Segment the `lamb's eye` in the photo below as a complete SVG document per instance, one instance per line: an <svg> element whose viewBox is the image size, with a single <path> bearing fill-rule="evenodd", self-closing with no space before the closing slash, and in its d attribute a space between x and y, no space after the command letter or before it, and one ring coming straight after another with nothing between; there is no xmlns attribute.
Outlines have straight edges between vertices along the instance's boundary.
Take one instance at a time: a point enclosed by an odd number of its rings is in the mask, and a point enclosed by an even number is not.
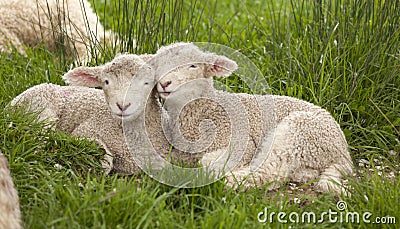
<svg viewBox="0 0 400 229"><path fill-rule="evenodd" d="M110 81L106 80L104 81L105 85L108 85L110 83L108 82Z"/></svg>
<svg viewBox="0 0 400 229"><path fill-rule="evenodd" d="M149 85L149 83L147 82L145 82L144 85Z"/></svg>
<svg viewBox="0 0 400 229"><path fill-rule="evenodd" d="M194 69L198 68L198 66L193 64L194 65L190 65L189 67L190 69Z"/></svg>

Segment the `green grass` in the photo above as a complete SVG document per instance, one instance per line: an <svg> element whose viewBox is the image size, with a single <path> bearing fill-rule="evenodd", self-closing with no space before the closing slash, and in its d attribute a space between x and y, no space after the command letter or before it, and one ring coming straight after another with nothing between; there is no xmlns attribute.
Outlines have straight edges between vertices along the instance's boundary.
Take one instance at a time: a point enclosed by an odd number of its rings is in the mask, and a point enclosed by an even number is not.
<svg viewBox="0 0 400 229"><path fill-rule="evenodd" d="M72 60L65 60L41 47L27 49L27 58L16 53L0 53L0 150L9 160L12 175L19 193L24 224L26 228L257 228L265 227L278 228L371 228L398 228L400 216L399 152L400 148L400 4L397 0L375 1L356 1L346 0L324 1L288 1L284 0L266 1L244 1L234 0L212 1L191 1L169 0L155 1L93 0L96 9L104 25L119 34L121 43L115 47L103 58L95 59L93 63L101 63L112 58L115 52L129 51L137 53L154 52L159 46L176 41L198 41L219 43L239 50L251 59L260 70L271 87L274 94L294 96L317 104L329 110L340 124L348 141L357 174L354 178L349 178L350 196L316 195L306 186L293 191L288 185L275 192L268 192L266 187L260 187L242 193L229 189L220 181L204 187L189 189L179 189L163 185L145 175L123 177L116 175L104 176L99 162L105 152L92 142L76 139L59 132L43 129L44 123L35 123L32 116L11 112L4 108L17 95L31 86L44 82L63 84L60 76L69 69ZM337 211L336 203L340 200L347 202L347 209L340 213L359 212L370 212L372 221L377 217L396 217L396 224L355 223L332 223L327 219L322 223L300 224L279 223L275 217L272 223L263 224L257 221L258 214L266 208L271 212L299 213L312 212L318 215L330 210ZM220 81L237 92L250 92L238 77L231 77ZM359 167L359 159L364 159L366 166ZM133 39L137 40L137 47L132 45Z"/></svg>

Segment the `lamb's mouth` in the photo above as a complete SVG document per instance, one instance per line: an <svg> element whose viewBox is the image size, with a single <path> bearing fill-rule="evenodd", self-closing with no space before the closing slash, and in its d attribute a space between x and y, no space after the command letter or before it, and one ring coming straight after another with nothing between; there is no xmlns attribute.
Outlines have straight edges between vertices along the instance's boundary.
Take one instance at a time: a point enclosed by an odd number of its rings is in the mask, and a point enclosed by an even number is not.
<svg viewBox="0 0 400 229"><path fill-rule="evenodd" d="M114 114L117 118L122 119L128 119L133 116L131 115L133 114L125 114L121 113L123 114Z"/></svg>
<svg viewBox="0 0 400 229"><path fill-rule="evenodd" d="M161 96L162 97L166 98L167 97L173 92L168 92L162 91L164 92L159 92L159 93Z"/></svg>

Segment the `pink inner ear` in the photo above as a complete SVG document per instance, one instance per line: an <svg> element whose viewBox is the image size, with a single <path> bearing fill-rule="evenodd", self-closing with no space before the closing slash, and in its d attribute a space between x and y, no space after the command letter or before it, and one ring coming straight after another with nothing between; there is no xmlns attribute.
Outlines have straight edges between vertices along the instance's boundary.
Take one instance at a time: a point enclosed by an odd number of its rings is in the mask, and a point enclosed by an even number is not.
<svg viewBox="0 0 400 229"><path fill-rule="evenodd" d="M217 72L221 72L226 70L226 64L228 64L224 61L220 60L216 60L213 66L213 71Z"/></svg>
<svg viewBox="0 0 400 229"><path fill-rule="evenodd" d="M79 85L90 86L98 86L100 83L98 79L94 77L93 76L92 74L81 72L77 73L72 75L74 76L72 76Z"/></svg>
<svg viewBox="0 0 400 229"><path fill-rule="evenodd" d="M222 71L223 69L220 65L219 66L217 62L216 64L214 64L211 70L213 71L211 72L216 72L217 73Z"/></svg>
<svg viewBox="0 0 400 229"><path fill-rule="evenodd" d="M96 81L98 80L91 75L91 74L84 73L80 73L76 75L77 78L81 78L85 79L90 82Z"/></svg>

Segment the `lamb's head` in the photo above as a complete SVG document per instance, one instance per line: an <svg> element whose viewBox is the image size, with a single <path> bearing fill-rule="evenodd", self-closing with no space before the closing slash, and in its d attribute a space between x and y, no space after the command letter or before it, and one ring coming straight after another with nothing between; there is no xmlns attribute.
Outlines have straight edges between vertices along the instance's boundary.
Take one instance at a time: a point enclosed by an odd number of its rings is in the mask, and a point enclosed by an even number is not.
<svg viewBox="0 0 400 229"><path fill-rule="evenodd" d="M71 70L64 75L63 78L66 83L74 86L101 87L105 93L105 97L111 112L115 117L123 119L134 119L144 112L144 107L148 97L156 83L154 74L152 68L145 62L153 56L145 54L140 56L132 54L123 54L115 57L112 61L105 64L106 65L91 67L82 66Z"/></svg>
<svg viewBox="0 0 400 229"><path fill-rule="evenodd" d="M212 76L225 77L230 75L237 67L236 62L224 56L219 55L202 51L195 45L192 43L176 43L159 49L152 60L152 64L156 70L156 78L158 79L157 88L161 98L165 100L168 96L168 100L172 101L184 97L197 98L201 96L207 91L213 88Z"/></svg>

